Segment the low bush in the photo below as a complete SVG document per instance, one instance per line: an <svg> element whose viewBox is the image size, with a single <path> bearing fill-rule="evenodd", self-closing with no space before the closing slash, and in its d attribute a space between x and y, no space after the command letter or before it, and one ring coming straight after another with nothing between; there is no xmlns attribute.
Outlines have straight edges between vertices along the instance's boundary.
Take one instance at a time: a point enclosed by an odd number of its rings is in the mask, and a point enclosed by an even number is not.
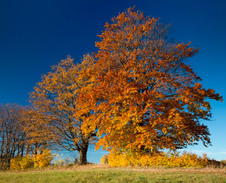
<svg viewBox="0 0 226 183"><path fill-rule="evenodd" d="M21 170L30 168L34 168L38 167L40 168L48 166L52 160L54 156L52 155L50 150L44 150L39 153L35 155L28 155L24 157L18 157L11 159L10 164L10 170Z"/></svg>
<svg viewBox="0 0 226 183"><path fill-rule="evenodd" d="M35 155L33 155L34 165L35 168L38 167L40 168L48 166L52 160L54 156L52 155L50 150L44 149L46 150L41 151L43 152Z"/></svg>
<svg viewBox="0 0 226 183"><path fill-rule="evenodd" d="M140 153L134 152L127 153L117 152L110 152L108 156L108 162L112 167L131 166L153 166L174 167L205 167L209 165L210 161L205 154L201 157L200 157L193 153L187 153L185 152L181 154L179 153L162 153L164 152L153 154L144 153L138 152Z"/></svg>
<svg viewBox="0 0 226 183"><path fill-rule="evenodd" d="M21 170L30 168L34 167L34 162L32 157L28 155L24 157L18 157L11 159L10 164L10 170Z"/></svg>
<svg viewBox="0 0 226 183"><path fill-rule="evenodd" d="M21 157L17 157L10 160L10 170L20 170L21 169L20 162L22 159Z"/></svg>
<svg viewBox="0 0 226 183"><path fill-rule="evenodd" d="M9 163L3 162L5 161L0 161L0 171L5 170L7 170L9 167Z"/></svg>
<svg viewBox="0 0 226 183"><path fill-rule="evenodd" d="M107 155L103 155L103 157L101 159L101 164L108 164L108 156Z"/></svg>
<svg viewBox="0 0 226 183"><path fill-rule="evenodd" d="M20 159L22 160L19 161L20 167L22 170L25 169L31 168L34 167L34 162L33 158L28 155L26 156Z"/></svg>

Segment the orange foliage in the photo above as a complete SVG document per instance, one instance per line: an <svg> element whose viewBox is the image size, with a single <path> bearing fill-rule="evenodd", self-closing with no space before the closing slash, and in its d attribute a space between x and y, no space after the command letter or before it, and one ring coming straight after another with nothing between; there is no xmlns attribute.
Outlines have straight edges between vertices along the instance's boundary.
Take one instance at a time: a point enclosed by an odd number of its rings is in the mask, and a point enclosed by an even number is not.
<svg viewBox="0 0 226 183"><path fill-rule="evenodd" d="M42 141L43 140L50 140L61 146L67 150L72 150L79 151L80 161L81 164L87 164L86 155L86 151L87 153L89 143L95 141L94 137L95 135L94 131L91 131L85 135L82 131L81 128L84 119L90 115L90 111L88 111L79 116L75 117L74 115L79 108L76 103L81 89L89 83L86 82L91 80L89 75L85 74L81 75L79 73L83 73L91 67L93 58L89 55L84 56L84 61L80 64L75 64L73 59L69 56L67 59L63 60L57 65L52 67L52 71L47 74L42 76L42 81L37 84L30 96L31 98L31 102L35 108L35 112L32 118L33 123L31 123L31 127L35 129L31 135Z"/></svg>
<svg viewBox="0 0 226 183"><path fill-rule="evenodd" d="M24 131L26 132L27 140L27 148L32 149L31 147L32 145L34 149L32 153L38 152L36 151L39 149L46 148L53 140L53 135L50 130L50 128L48 125L48 118L36 110L29 107L27 107L27 108L23 110L22 115L23 115L22 120L23 120L25 124L24 127Z"/></svg>
<svg viewBox="0 0 226 183"><path fill-rule="evenodd" d="M200 79L189 65L185 64L186 59L195 55L199 50L189 46L191 43L186 44L169 42L167 38L167 28L160 24L158 19L154 18L145 17L142 12L130 8L113 19L112 24L106 23L104 32L99 36L101 40L95 44L100 50L95 54L96 60L92 62L95 63L90 69L80 73L80 75L91 75L91 84L84 86L79 95L76 106L80 108L73 116L81 116L91 110L92 114L83 121L83 131L88 133L92 130L98 129L99 140L96 147L98 150L102 145L105 150L118 149L144 149L154 151L158 149L175 149L185 147L190 144L195 144L198 140L202 141L204 145L210 144L209 133L207 126L201 123L200 120L207 120L211 117L210 104L208 99L222 100L222 97L212 89L204 89L200 83Z"/></svg>

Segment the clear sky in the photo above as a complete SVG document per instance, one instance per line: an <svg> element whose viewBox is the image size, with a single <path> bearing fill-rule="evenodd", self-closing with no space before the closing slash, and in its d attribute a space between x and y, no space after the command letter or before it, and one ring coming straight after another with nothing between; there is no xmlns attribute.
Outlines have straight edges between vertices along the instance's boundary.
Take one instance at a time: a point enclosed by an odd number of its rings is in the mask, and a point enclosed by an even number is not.
<svg viewBox="0 0 226 183"><path fill-rule="evenodd" d="M40 76L50 71L50 66L57 64L60 60L65 58L69 54L79 62L84 54L96 51L95 42L99 40L97 36L103 31L103 26L107 22L114 16L130 7L136 6L136 9L143 11L145 15L150 16L159 17L161 22L171 24L170 35L177 41L186 43L191 42L193 47L200 47L200 52L193 58L187 61L194 69L203 80L202 83L206 88L212 88L226 98L226 58L225 54L226 50L226 0L131 0L99 0L95 1L91 0L0 0L0 103L17 103L23 105L28 105L28 93L32 91L35 84L40 80ZM207 153L209 157L219 160L226 159L226 102L215 102L211 102L213 115L212 120L206 122L211 132L212 147L206 148L201 144L187 148L188 151L192 151L198 154ZM88 161L99 163L101 156L106 152L100 151L95 152L92 146L88 153Z"/></svg>

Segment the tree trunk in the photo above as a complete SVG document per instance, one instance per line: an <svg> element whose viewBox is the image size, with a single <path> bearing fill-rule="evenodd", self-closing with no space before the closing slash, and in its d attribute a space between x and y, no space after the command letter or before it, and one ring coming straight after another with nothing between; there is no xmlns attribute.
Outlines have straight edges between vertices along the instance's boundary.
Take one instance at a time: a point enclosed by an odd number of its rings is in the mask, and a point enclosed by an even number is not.
<svg viewBox="0 0 226 183"><path fill-rule="evenodd" d="M30 145L27 145L26 152L26 157L29 153Z"/></svg>
<svg viewBox="0 0 226 183"><path fill-rule="evenodd" d="M83 165L87 164L87 156L88 146L88 142L87 144L83 144L83 145L79 151L79 165Z"/></svg>

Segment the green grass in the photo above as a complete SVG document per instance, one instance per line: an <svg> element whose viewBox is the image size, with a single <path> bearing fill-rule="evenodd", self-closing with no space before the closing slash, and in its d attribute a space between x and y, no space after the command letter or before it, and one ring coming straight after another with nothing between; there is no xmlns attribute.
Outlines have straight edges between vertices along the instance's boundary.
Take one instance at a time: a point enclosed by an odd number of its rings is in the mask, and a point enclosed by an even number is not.
<svg viewBox="0 0 226 183"><path fill-rule="evenodd" d="M73 182L77 183L82 182L98 183L105 182L113 182L132 183L130 182L139 183L144 183L148 182L159 183L166 182L179 183L184 182L197 183L201 182L210 183L226 183L226 173L225 169L190 169L150 168L112 168L97 166L89 167L82 167L66 169L52 170L48 169L42 170L35 170L16 172L17 171L11 172L13 171L0 172L0 183L38 183L46 183L50 182L57 183L64 183Z"/></svg>

